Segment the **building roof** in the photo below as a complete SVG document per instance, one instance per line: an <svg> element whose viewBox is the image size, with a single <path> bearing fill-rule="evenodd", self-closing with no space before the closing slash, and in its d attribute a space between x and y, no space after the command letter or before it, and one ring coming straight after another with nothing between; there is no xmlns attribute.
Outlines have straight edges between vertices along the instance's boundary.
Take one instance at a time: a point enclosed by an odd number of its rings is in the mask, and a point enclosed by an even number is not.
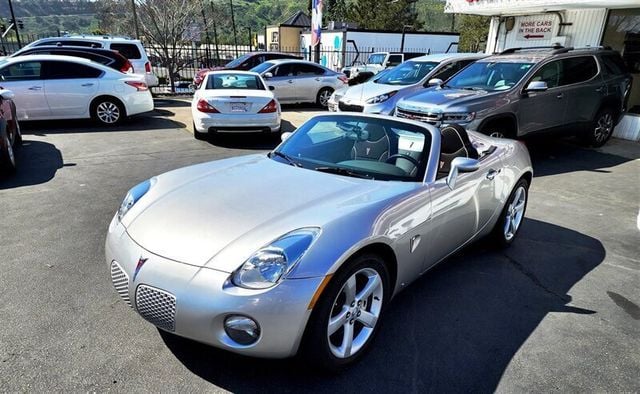
<svg viewBox="0 0 640 394"><path fill-rule="evenodd" d="M302 11L298 11L292 15L284 21L280 23L280 26L289 26L310 27L311 25L311 20L309 16Z"/></svg>

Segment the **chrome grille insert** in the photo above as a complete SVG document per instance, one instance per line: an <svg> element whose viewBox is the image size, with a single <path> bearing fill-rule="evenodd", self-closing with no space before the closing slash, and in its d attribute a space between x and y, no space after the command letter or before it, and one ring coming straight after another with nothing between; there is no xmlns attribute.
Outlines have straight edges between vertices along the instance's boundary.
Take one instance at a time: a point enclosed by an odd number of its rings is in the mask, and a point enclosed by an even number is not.
<svg viewBox="0 0 640 394"><path fill-rule="evenodd" d="M404 110L396 107L396 115L399 117L404 118L421 121L421 122L436 123L441 120L441 115L439 114L426 113L422 113L411 111Z"/></svg>
<svg viewBox="0 0 640 394"><path fill-rule="evenodd" d="M125 271L121 267L116 261L112 261L111 266L111 277L113 285L120 296L127 305L132 306L129 295L129 278Z"/></svg>
<svg viewBox="0 0 640 394"><path fill-rule="evenodd" d="M158 327L168 331L175 331L175 325L176 297L172 294L156 288L144 285L139 285L136 290L136 297L135 302L138 313L146 320Z"/></svg>

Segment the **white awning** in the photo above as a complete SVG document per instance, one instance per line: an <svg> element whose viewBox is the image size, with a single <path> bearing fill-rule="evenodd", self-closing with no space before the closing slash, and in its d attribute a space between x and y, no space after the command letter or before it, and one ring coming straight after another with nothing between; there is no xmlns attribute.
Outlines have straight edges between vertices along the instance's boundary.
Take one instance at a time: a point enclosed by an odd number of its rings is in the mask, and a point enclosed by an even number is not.
<svg viewBox="0 0 640 394"><path fill-rule="evenodd" d="M640 0L447 0L445 8L445 13L453 13L470 14L491 16L533 14L555 11L578 9L583 9L606 8L612 9L617 8L640 8Z"/></svg>

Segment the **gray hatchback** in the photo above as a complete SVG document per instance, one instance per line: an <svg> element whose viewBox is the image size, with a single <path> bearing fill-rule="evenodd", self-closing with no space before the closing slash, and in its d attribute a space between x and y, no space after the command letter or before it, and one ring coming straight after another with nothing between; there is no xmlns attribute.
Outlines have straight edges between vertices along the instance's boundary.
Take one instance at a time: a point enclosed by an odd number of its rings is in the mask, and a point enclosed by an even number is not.
<svg viewBox="0 0 640 394"><path fill-rule="evenodd" d="M631 88L632 79L618 53L609 49L597 48L574 49L555 46L539 48L514 48L476 62L438 86L400 100L396 107L395 116L423 121L439 126L455 123L463 125L468 129L499 137L515 138L545 132L564 132L579 133L591 146L602 146L610 137L616 124L625 110Z"/></svg>

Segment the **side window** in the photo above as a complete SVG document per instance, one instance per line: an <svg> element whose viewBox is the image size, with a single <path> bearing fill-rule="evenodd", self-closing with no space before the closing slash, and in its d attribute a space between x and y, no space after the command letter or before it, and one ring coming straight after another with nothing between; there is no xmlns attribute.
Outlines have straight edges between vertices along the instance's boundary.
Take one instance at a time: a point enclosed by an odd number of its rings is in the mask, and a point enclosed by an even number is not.
<svg viewBox="0 0 640 394"><path fill-rule="evenodd" d="M598 68L595 59L591 56L585 56L583 57L575 57L563 59L561 60L562 64L562 73L560 81L560 85L568 85L586 81L594 77L598 73Z"/></svg>
<svg viewBox="0 0 640 394"><path fill-rule="evenodd" d="M57 43L54 41L45 40L45 41L40 42L35 45L36 47L43 46L54 45Z"/></svg>
<svg viewBox="0 0 640 394"><path fill-rule="evenodd" d="M101 70L89 66L71 62L65 62L54 61L50 62L46 62L46 79L71 79L92 78L96 78L103 74Z"/></svg>
<svg viewBox="0 0 640 394"><path fill-rule="evenodd" d="M562 73L562 59L557 61L553 61L544 65L535 73L530 81L541 81L546 82L548 88L553 88L559 86Z"/></svg>
<svg viewBox="0 0 640 394"><path fill-rule="evenodd" d="M252 68L264 62L265 60L265 56L263 55L259 55L261 56L254 56L250 61L251 68Z"/></svg>
<svg viewBox="0 0 640 394"><path fill-rule="evenodd" d="M399 65L401 62L402 64L402 55L390 55L387 62L387 66L389 67L393 67Z"/></svg>
<svg viewBox="0 0 640 394"><path fill-rule="evenodd" d="M295 68L297 71L296 75L299 76L303 77L323 75L325 72L325 70L316 66L311 65L307 64L298 64Z"/></svg>
<svg viewBox="0 0 640 394"><path fill-rule="evenodd" d="M9 65L0 70L0 79L4 81L22 81L37 80L42 79L41 72L42 66L41 62L22 62Z"/></svg>
<svg viewBox="0 0 640 394"><path fill-rule="evenodd" d="M273 72L274 77L290 77L294 76L293 69L291 64L284 64L277 67L274 73Z"/></svg>
<svg viewBox="0 0 640 394"><path fill-rule="evenodd" d="M612 75L616 75L625 74L627 71L626 67L621 57L616 55L608 54L601 57L604 68L608 74Z"/></svg>
<svg viewBox="0 0 640 394"><path fill-rule="evenodd" d="M433 75L432 78L437 78L443 80L441 81L445 81L458 71L460 70L460 65L456 62L452 62L444 66Z"/></svg>
<svg viewBox="0 0 640 394"><path fill-rule="evenodd" d="M142 56L136 44L122 43L112 43L109 49L117 51L122 55L128 59L141 59Z"/></svg>

